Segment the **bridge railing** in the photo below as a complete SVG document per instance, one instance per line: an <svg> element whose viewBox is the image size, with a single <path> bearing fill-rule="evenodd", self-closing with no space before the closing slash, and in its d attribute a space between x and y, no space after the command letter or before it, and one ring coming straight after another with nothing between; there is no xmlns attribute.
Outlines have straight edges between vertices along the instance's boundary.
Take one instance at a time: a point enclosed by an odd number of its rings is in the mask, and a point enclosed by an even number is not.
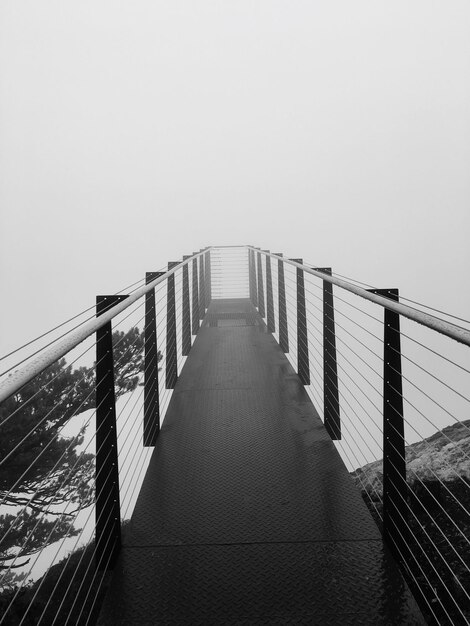
<svg viewBox="0 0 470 626"><path fill-rule="evenodd" d="M384 535L387 542L401 566L430 623L443 624L470 623L470 440L469 399L470 379L469 354L470 339L469 322L426 307L403 297L396 288L377 289L334 273L331 268L319 268L300 259L290 259L249 245L250 298L297 372Z"/></svg>
<svg viewBox="0 0 470 626"><path fill-rule="evenodd" d="M405 299L396 289L376 289L299 259L291 259L249 246L204 249L143 278L117 294L100 296L94 306L1 360L0 388L1 482L0 538L1 624L94 623L108 570L115 562L124 522L129 518L175 383L212 298L250 298L302 380L328 431L376 519L431 623L469 623L470 451L470 424L466 421L469 399L469 324Z"/></svg>
<svg viewBox="0 0 470 626"><path fill-rule="evenodd" d="M0 379L0 481L0 624L91 624L95 622L109 570L113 568L121 543L121 534L131 514L179 373L189 352L211 299L211 253L208 247L147 276L117 294L98 296L94 306L3 358Z"/></svg>

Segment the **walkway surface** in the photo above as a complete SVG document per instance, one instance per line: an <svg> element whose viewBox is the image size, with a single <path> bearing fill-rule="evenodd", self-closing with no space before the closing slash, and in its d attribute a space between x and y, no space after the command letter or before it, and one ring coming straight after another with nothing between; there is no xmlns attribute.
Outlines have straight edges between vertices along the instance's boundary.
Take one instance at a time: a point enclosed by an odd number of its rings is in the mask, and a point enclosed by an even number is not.
<svg viewBox="0 0 470 626"><path fill-rule="evenodd" d="M381 536L296 373L248 300L217 300L212 303L179 378L127 534L100 619L100 625L185 625L260 624L377 625L423 624L421 616L391 557L383 546Z"/></svg>

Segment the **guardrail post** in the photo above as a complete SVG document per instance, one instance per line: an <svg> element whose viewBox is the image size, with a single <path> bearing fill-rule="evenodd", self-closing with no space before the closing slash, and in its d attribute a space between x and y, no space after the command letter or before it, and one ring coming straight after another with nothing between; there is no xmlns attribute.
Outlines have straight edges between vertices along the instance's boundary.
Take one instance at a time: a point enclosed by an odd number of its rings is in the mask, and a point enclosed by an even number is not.
<svg viewBox="0 0 470 626"><path fill-rule="evenodd" d="M192 334L196 335L199 329L199 322L200 318L199 309L198 279L198 267L197 258L193 258L192 265ZM193 253L193 255L197 253Z"/></svg>
<svg viewBox="0 0 470 626"><path fill-rule="evenodd" d="M306 309L304 278L304 272L302 268L297 268L297 347L298 369L298 374L301 381L304 385L310 385L309 355L307 330ZM297 263L303 264L303 259L289 259Z"/></svg>
<svg viewBox="0 0 470 626"><path fill-rule="evenodd" d="M158 368L158 354L156 328L156 316L155 289L147 293L145 297L145 319L144 342L144 412L143 435L143 443L144 447L154 447L158 437L160 424L159 421L159 391ZM146 285L163 275L163 272L146 272Z"/></svg>
<svg viewBox="0 0 470 626"><path fill-rule="evenodd" d="M324 424L327 431L333 440L341 440L341 428L340 413L336 346L334 312L333 285L327 281L323 281L323 362L324 384ZM331 268L311 268L329 275L333 274Z"/></svg>
<svg viewBox="0 0 470 626"><path fill-rule="evenodd" d="M281 257L278 261L278 301L279 323L279 344L284 353L289 353L289 344L287 320L286 303L285 281L284 272L284 262ZM283 253L276 253L276 256L282 257Z"/></svg>
<svg viewBox="0 0 470 626"><path fill-rule="evenodd" d="M272 272L271 274L271 260L270 256L266 256L266 301L267 323L267 332L275 332L274 306L273 301ZM264 251L269 253L269 249Z"/></svg>
<svg viewBox="0 0 470 626"><path fill-rule="evenodd" d="M256 264L255 259L255 255L254 251L250 249L249 252L249 277L250 293L250 297L252 304L256 307L258 306L257 289Z"/></svg>
<svg viewBox="0 0 470 626"><path fill-rule="evenodd" d="M108 322L96 332L96 454L95 483L96 492L95 519L95 558L96 566L99 571L113 569L121 544L120 498L119 489L118 456L117 439L112 330L112 323ZM96 296L96 315L99 316L129 296Z"/></svg>
<svg viewBox="0 0 470 626"><path fill-rule="evenodd" d="M204 269L204 255L201 254L199 264L199 315L201 321L205 316L206 305L205 292Z"/></svg>
<svg viewBox="0 0 470 626"><path fill-rule="evenodd" d="M206 310L209 306L212 298L211 297L211 254L209 249L204 255L205 259L204 267L205 273L205 304Z"/></svg>
<svg viewBox="0 0 470 626"><path fill-rule="evenodd" d="M408 488L406 480L406 469L403 406L400 329L399 314L384 308L383 404L383 530L384 538L389 544L398 559L402 560L408 545L407 504ZM370 292L399 301L399 289L371 289Z"/></svg>
<svg viewBox="0 0 470 626"><path fill-rule="evenodd" d="M177 349L176 326L176 313L175 290L175 275L171 274L167 280L167 324L166 347L166 389L174 389L178 377L177 366ZM178 264L178 262L168 262L168 270L170 270Z"/></svg>
<svg viewBox="0 0 470 626"><path fill-rule="evenodd" d="M189 283L189 265L187 264L182 267L182 355L186 357L189 353L191 348L191 329L190 306ZM189 259L190 255L183 256L183 261Z"/></svg>
<svg viewBox="0 0 470 626"><path fill-rule="evenodd" d="M265 312L264 295L263 275L262 270L262 263L261 252L257 252L258 282L258 311L261 317L264 318L266 314Z"/></svg>

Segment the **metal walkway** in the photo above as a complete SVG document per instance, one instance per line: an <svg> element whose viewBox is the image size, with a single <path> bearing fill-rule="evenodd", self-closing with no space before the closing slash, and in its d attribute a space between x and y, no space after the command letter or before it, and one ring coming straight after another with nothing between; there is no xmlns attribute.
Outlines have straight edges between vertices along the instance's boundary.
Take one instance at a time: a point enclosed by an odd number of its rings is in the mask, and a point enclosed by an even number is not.
<svg viewBox="0 0 470 626"><path fill-rule="evenodd" d="M217 300L212 303L178 381L127 534L100 619L100 625L189 624L294 624L377 625L422 624L422 618L395 564L384 547L381 536L295 372L248 300Z"/></svg>

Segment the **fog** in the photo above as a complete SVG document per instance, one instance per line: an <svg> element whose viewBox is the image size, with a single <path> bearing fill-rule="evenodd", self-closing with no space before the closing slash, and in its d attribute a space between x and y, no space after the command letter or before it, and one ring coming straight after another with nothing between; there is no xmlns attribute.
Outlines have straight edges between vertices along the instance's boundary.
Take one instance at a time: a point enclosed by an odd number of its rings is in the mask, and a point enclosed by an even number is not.
<svg viewBox="0 0 470 626"><path fill-rule="evenodd" d="M466 2L320 2L261 0L257 2L123 1L41 2L4 0L0 7L0 161L2 332L0 347L2 353L94 303L96 293L112 293L171 261L207 245L249 243L300 258L381 287L400 287L404 295L468 317L469 299L467 285L470 181L470 69L470 5Z"/></svg>

